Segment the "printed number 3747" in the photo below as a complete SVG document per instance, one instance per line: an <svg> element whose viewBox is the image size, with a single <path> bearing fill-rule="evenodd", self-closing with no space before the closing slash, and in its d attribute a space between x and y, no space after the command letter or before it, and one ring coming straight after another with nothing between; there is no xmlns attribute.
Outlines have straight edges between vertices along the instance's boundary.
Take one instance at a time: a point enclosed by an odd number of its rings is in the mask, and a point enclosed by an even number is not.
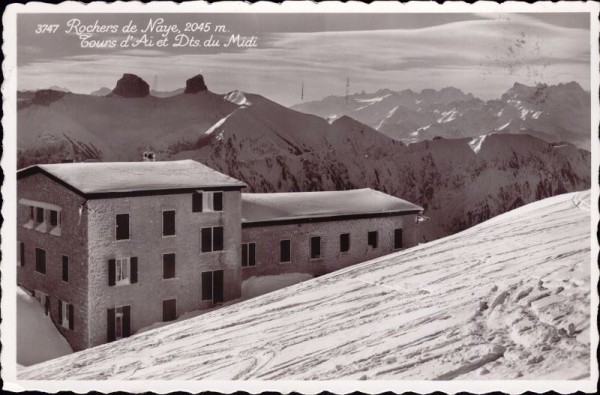
<svg viewBox="0 0 600 395"><path fill-rule="evenodd" d="M54 33L58 30L59 26L58 24L49 25L47 24L38 24L35 33L38 34L50 33Z"/></svg>

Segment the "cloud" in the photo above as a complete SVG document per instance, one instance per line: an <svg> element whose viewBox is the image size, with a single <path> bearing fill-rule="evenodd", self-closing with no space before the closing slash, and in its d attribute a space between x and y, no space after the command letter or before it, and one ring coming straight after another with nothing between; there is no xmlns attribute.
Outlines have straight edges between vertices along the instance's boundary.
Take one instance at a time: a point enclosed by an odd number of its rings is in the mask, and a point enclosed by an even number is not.
<svg viewBox="0 0 600 395"><path fill-rule="evenodd" d="M567 28L524 17L511 17L456 22L416 29L296 33L272 33L262 37L266 45L233 53L192 53L178 54L171 52L142 50L66 57L58 60L28 63L19 69L19 89L32 89L45 84L67 86L75 92L90 92L102 86L113 86L123 72L137 73L149 82L158 74L160 80L159 89L168 90L183 87L187 78L202 72L211 91L224 92L236 89L260 93L285 105L299 101L300 84L305 83L305 97L316 100L331 94L343 94L346 78L351 78L353 91L372 91L382 88L399 89L456 86L483 98L497 97L516 81L527 83L545 82L554 83L575 80L583 86L589 86L589 31L585 29Z"/></svg>

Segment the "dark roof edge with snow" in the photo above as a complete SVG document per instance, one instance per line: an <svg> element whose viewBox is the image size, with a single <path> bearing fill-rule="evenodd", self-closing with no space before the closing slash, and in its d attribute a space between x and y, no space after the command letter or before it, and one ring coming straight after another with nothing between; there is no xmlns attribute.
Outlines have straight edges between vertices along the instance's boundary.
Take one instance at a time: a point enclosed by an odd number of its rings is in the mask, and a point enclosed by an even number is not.
<svg viewBox="0 0 600 395"><path fill-rule="evenodd" d="M245 183L225 175L194 161L188 161L204 167L213 173L226 178L216 181L214 180L205 182L183 183L166 187L162 187L138 185L133 185L127 191L122 188L110 189L110 185L105 185L102 190L95 191L82 188L75 182L70 182L67 178L53 173L45 168L49 166L68 166L74 164L33 165L17 171L17 181L35 174L42 174L58 184L87 199L101 199L118 198L142 196L149 196L192 193L199 190L208 191L232 191L241 189L247 187ZM96 162L114 165L119 162ZM156 162L122 162L125 163L158 163ZM197 175L200 179L203 174Z"/></svg>
<svg viewBox="0 0 600 395"><path fill-rule="evenodd" d="M272 226L297 224L327 222L332 221L355 220L359 219L378 218L409 215L414 214L421 214L424 210L418 210L413 210L395 211L374 213L354 214L345 214L326 216L309 216L303 217L260 221L242 220L242 228L248 228Z"/></svg>

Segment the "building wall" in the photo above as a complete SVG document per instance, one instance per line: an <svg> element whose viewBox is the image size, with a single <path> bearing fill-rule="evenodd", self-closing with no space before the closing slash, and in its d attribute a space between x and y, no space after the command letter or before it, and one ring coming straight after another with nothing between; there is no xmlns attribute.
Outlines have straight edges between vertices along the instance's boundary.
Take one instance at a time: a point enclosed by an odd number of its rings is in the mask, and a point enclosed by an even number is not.
<svg viewBox="0 0 600 395"><path fill-rule="evenodd" d="M261 276L288 273L306 273L318 276L361 262L394 252L394 229L403 228L403 247L407 248L417 244L417 233L416 214L401 216L396 216L381 218L359 219L271 226L257 227L246 227L242 229L242 243L256 242L256 263L254 267L242 267L242 276L244 280L253 276ZM279 263L279 241L285 239L291 239L291 263ZM310 260L310 240L311 236L321 236L321 259ZM339 238L341 233L350 233L350 250L345 253L340 253L340 243ZM375 250L367 244L367 235L369 231L378 231L378 246Z"/></svg>
<svg viewBox="0 0 600 395"><path fill-rule="evenodd" d="M61 235L57 236L24 227L30 217L30 207L17 203L17 240L25 243L25 266L17 267L17 283L31 292L36 289L50 295L50 315L57 327L75 351L85 348L88 341L87 324L87 286L87 215L84 210L80 218L79 207L86 201L82 197L41 174L35 174L17 181L17 199L27 199L61 206ZM70 330L58 325L58 300L66 301L74 306L74 329ZM46 249L46 275L35 271L35 248ZM69 283L62 281L62 255L69 256ZM49 211L45 211L45 221L50 223Z"/></svg>
<svg viewBox="0 0 600 395"><path fill-rule="evenodd" d="M223 192L223 212L192 213L192 194L180 194L92 200L88 201L89 263L90 333L89 347L107 342L107 309L127 305L131 306L131 333L151 324L162 321L162 300L177 299L177 315L190 311L212 307L212 301L201 301L201 272L224 269L224 301L241 297L240 245L241 241L241 195L239 191ZM116 258L138 256L138 282L135 284L108 286L108 260ZM220 252L201 253L201 228L213 226L224 226L224 250ZM130 217L130 240L116 241L116 214L128 213ZM162 210L176 210L176 236L162 237ZM162 257L164 253L176 253L176 278L163 280L163 264Z"/></svg>

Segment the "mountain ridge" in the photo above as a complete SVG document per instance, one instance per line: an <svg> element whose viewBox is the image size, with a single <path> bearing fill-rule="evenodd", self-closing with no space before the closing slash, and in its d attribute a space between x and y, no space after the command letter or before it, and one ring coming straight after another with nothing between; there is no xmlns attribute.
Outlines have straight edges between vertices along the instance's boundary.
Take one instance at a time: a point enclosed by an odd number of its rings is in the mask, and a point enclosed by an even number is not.
<svg viewBox="0 0 600 395"><path fill-rule="evenodd" d="M249 192L340 190L370 187L413 202L427 209L432 220L423 225L423 241L454 233L520 205L556 194L590 188L590 153L569 144L561 146L522 134L495 134L451 139L437 138L406 145L348 116L327 120L315 115L301 113L256 94L234 91L224 94L214 93L207 89L193 94L180 94L165 98L104 96L40 92L20 103L18 111L18 167L66 160L138 161L145 151L153 151L158 160L193 159L247 183Z"/></svg>
<svg viewBox="0 0 600 395"><path fill-rule="evenodd" d="M568 141L589 151L591 142L589 121L591 116L590 93L586 91L576 82L560 83L556 85L540 84L529 86L516 82L500 98L486 101L451 86L438 90L424 89L420 92L414 92L410 89L397 92L387 89L382 89L370 94L363 92L346 97L338 96L328 96L322 100L299 103L290 107L296 110L330 119L343 115L348 115L399 141L410 143L439 136L448 138L469 137L490 133L532 134L550 142Z"/></svg>

